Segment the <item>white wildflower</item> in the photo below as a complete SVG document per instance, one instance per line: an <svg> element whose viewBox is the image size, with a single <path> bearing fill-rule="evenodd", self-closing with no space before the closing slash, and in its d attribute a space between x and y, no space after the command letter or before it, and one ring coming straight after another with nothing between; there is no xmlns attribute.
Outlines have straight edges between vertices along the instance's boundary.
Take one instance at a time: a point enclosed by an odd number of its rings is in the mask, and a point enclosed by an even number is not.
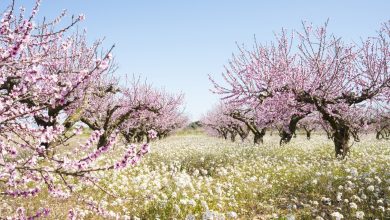
<svg viewBox="0 0 390 220"><path fill-rule="evenodd" d="M230 212L228 212L227 215L228 217L234 219L238 218L238 216L236 212L232 211Z"/></svg>
<svg viewBox="0 0 390 220"><path fill-rule="evenodd" d="M336 220L340 220L344 218L344 217L341 213L337 212L334 212L330 215Z"/></svg>
<svg viewBox="0 0 390 220"><path fill-rule="evenodd" d="M357 211L356 214L356 218L359 219L363 219L364 217L364 212L362 211Z"/></svg>
<svg viewBox="0 0 390 220"><path fill-rule="evenodd" d="M349 204L351 209L357 209L357 204L353 202L352 202Z"/></svg>

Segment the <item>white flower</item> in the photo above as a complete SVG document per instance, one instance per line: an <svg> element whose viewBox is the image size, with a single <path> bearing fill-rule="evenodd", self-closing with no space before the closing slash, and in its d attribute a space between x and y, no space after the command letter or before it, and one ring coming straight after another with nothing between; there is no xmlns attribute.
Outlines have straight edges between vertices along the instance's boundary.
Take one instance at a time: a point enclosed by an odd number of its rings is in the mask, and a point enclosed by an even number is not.
<svg viewBox="0 0 390 220"><path fill-rule="evenodd" d="M352 202L349 204L351 209L357 209L357 204L353 202Z"/></svg>
<svg viewBox="0 0 390 220"><path fill-rule="evenodd" d="M338 192L336 198L336 199L339 203L342 199L342 193L340 192Z"/></svg>
<svg viewBox="0 0 390 220"><path fill-rule="evenodd" d="M188 201L188 205L190 205L194 207L196 206L196 204L195 200L191 199Z"/></svg>
<svg viewBox="0 0 390 220"><path fill-rule="evenodd" d="M289 220L295 220L296 219L294 215L291 214L287 216L286 219Z"/></svg>
<svg viewBox="0 0 390 220"><path fill-rule="evenodd" d="M200 195L199 194L195 194L194 197L194 199L199 200L200 199Z"/></svg>
<svg viewBox="0 0 390 220"><path fill-rule="evenodd" d="M198 176L199 175L199 171L200 170L196 169L194 170L192 175L194 176Z"/></svg>
<svg viewBox="0 0 390 220"><path fill-rule="evenodd" d="M377 176L373 177L376 179L378 184L379 184L383 181Z"/></svg>
<svg viewBox="0 0 390 220"><path fill-rule="evenodd" d="M344 217L341 213L337 212L334 212L330 215L336 220L340 220L344 218Z"/></svg>
<svg viewBox="0 0 390 220"><path fill-rule="evenodd" d="M180 207L179 205L175 204L174 207L174 209L176 213L180 213L181 212Z"/></svg>
<svg viewBox="0 0 390 220"><path fill-rule="evenodd" d="M367 187L367 190L372 192L373 190L374 192L375 187L372 185L371 185Z"/></svg>
<svg viewBox="0 0 390 220"><path fill-rule="evenodd" d="M324 205L331 205L331 199L330 198L322 197L321 200Z"/></svg>
<svg viewBox="0 0 390 220"><path fill-rule="evenodd" d="M350 172L352 176L356 177L357 175L358 177L358 172L356 168L351 168Z"/></svg>
<svg viewBox="0 0 390 220"><path fill-rule="evenodd" d="M175 183L178 188L191 188L192 184L191 180L191 176L190 176L186 173L180 173L180 174L174 177Z"/></svg>
<svg viewBox="0 0 390 220"><path fill-rule="evenodd" d="M186 216L185 220L195 220L196 218L194 215L190 214Z"/></svg>
<svg viewBox="0 0 390 220"><path fill-rule="evenodd" d="M352 201L353 200L360 202L361 202L361 200L357 195L353 195L352 197Z"/></svg>
<svg viewBox="0 0 390 220"><path fill-rule="evenodd" d="M353 182L349 181L347 181L347 183L348 187L353 188L355 185Z"/></svg>
<svg viewBox="0 0 390 220"><path fill-rule="evenodd" d="M231 218L236 219L238 216L236 212L232 211L230 212L228 212L227 215L230 219Z"/></svg>
<svg viewBox="0 0 390 220"><path fill-rule="evenodd" d="M208 207L208 206L207 202L203 200L201 202L202 207L206 210L210 209Z"/></svg>
<svg viewBox="0 0 390 220"><path fill-rule="evenodd" d="M363 219L364 217L364 212L362 211L357 211L356 214L356 218L359 219Z"/></svg>
<svg viewBox="0 0 390 220"><path fill-rule="evenodd" d="M217 217L216 213L213 212L215 211L212 211L206 210L205 214L204 212L202 218L204 220L212 220L216 218L214 217Z"/></svg>
<svg viewBox="0 0 390 220"><path fill-rule="evenodd" d="M222 194L222 190L220 186L218 186L215 188L215 192L220 195Z"/></svg>

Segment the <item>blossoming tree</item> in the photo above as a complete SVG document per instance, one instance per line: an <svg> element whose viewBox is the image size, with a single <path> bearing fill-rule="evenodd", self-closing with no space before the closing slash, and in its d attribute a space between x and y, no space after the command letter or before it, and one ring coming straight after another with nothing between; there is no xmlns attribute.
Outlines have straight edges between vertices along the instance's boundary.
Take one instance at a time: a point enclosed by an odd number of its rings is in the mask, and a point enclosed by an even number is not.
<svg viewBox="0 0 390 220"><path fill-rule="evenodd" d="M121 123L129 121L132 112L127 108L155 110L151 107L137 101L134 97L149 95L143 91L137 93L128 89L123 92L124 96L114 96L117 92L116 84L110 81L106 82L104 76L111 72L111 49L101 53L101 40L89 45L84 32L69 33L74 26L84 19L83 15L72 17L70 25L60 28L65 12L51 22L45 21L39 24L33 23L41 2L37 1L31 13L27 17L23 7L17 11L13 2L3 13L0 23L0 185L0 200L17 203L19 199L30 198L42 193L57 199L67 198L81 190L79 186L91 185L104 190L98 183L98 174L109 170L122 169L129 165L135 165L145 153L149 152L149 145L145 143L139 147L133 144L116 148L115 154L112 155ZM83 132L80 123L84 122L94 126L96 121L90 123L85 120L95 104L104 107L110 103L117 103L121 100L126 107L113 106L114 110L102 112L106 116L112 114L117 119L107 121L116 126L98 126L86 140L80 139L85 143L75 144L75 138ZM29 210L33 207L20 207L5 214L18 219L37 218L50 212L50 205L43 204L41 209ZM78 197L88 208L95 209L95 203L86 198ZM110 160L106 160L106 155L111 155ZM149 136L156 137L153 131ZM152 103L157 100L146 100Z"/></svg>
<svg viewBox="0 0 390 220"><path fill-rule="evenodd" d="M380 31L377 37L368 38L360 44L346 44L338 37L327 33L327 24L321 27L314 28L310 25L304 24L302 32L294 32L289 36L284 29L274 42L268 45L256 44L253 50L240 49L239 56L234 56L224 74L225 85L221 86L213 80L215 92L221 94L225 100L258 109L262 109L262 117L269 118L274 118L277 123L283 122L285 128L282 136L281 143L290 141L298 122L313 111L317 111L324 122L330 127L335 147L336 156L345 157L349 151L349 141L351 136L358 142L358 131L364 123L364 112L370 106L388 106L389 102L388 94L390 78L388 71L389 61L389 26L387 22Z"/></svg>

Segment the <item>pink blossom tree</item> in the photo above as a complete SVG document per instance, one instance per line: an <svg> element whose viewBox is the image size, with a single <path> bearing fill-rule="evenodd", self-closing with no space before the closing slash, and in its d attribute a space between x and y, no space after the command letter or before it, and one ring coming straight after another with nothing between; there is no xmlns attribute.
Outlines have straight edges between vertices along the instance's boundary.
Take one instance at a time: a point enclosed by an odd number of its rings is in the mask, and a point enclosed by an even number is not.
<svg viewBox="0 0 390 220"><path fill-rule="evenodd" d="M261 130L273 123L278 123L282 124L281 137L280 144L288 143L291 139L297 127L297 122L313 111L312 107L304 103L298 103L292 94L286 91L282 84L286 78L286 72L291 72L297 69L295 64L296 56L291 54L291 40L289 41L286 33L284 30L281 36L277 38L277 42L269 45L261 45L256 43L253 50L248 50L243 46L239 47L239 54L233 56L229 63L223 76L225 82L224 87L211 78L210 79L214 86L214 92L221 95L223 100L237 106L247 106L248 109L254 109L255 113L251 120L253 121L258 120L263 127L259 130L251 129L255 136L259 138L263 136Z"/></svg>
<svg viewBox="0 0 390 220"><path fill-rule="evenodd" d="M236 107L230 111L228 115L244 124L247 128L253 135L253 143L256 144L262 144L263 142L263 137L265 136L267 128L270 123L270 121L258 115L259 112L251 110L248 108L240 108Z"/></svg>
<svg viewBox="0 0 390 220"><path fill-rule="evenodd" d="M177 95L168 93L162 90L155 89L146 84L141 86L145 89L150 90L145 96L139 98L141 102L144 102L144 106L148 106L147 108L136 111L129 121L120 128L122 134L128 142L141 142L145 136L147 138L147 142L149 142L149 134L151 131L156 132L156 136L160 138L165 137L176 130L185 126L188 121L187 117L183 113L182 108L184 99L182 94ZM137 85L133 84L132 88ZM141 90L139 87L137 90Z"/></svg>
<svg viewBox="0 0 390 220"><path fill-rule="evenodd" d="M384 109L380 110L376 109L372 111L370 111L371 114L369 115L368 124L368 130L372 132L375 132L376 136L376 139L380 140L382 139L386 140L390 140L390 113L388 110Z"/></svg>
<svg viewBox="0 0 390 220"><path fill-rule="evenodd" d="M89 101L86 109L84 110L80 120L84 123L91 129L95 131L102 130L103 132L99 139L98 146L97 144L98 149L106 145L109 141L111 135L115 133L119 133L124 126L125 128L127 123L131 123L132 120L141 120L140 116L149 112L157 113L163 107L158 104L159 97L153 89L148 85L141 84L138 80L134 80L128 87L120 88L115 84L115 81L107 82L102 82L101 84L103 88L110 87L108 88L114 87L115 92L105 92L102 94L94 93L92 98Z"/></svg>
<svg viewBox="0 0 390 220"><path fill-rule="evenodd" d="M326 24L324 27L314 28L308 25L304 25L304 32L299 34L299 71L291 73L288 88L294 95L296 100L301 103L311 104L320 114L323 120L327 122L332 129L333 139L335 146L336 156L345 157L349 151L349 140L351 136L357 141L359 140L357 131L362 124L362 120L361 113L364 109L377 103L383 103L388 106L388 97L384 96L390 81L390 76L387 70L389 65L389 47L388 34L381 30L378 37L373 38L363 41L361 45L343 43L340 38L327 34ZM306 80L296 80L297 78Z"/></svg>
<svg viewBox="0 0 390 220"><path fill-rule="evenodd" d="M123 152L106 161L104 157L114 151L113 146L117 141L117 131L96 129L84 143L69 145L72 139L83 131L78 124L90 108L92 103L96 102L98 96L109 97L116 92L116 88L107 83L102 84L104 74L110 73L111 49L105 52L101 57L96 55L102 42L98 41L89 46L86 39L85 33L68 34L69 30L84 18L85 16L73 17L69 25L62 28L56 27L66 14L62 14L51 22L44 22L38 25L33 23L39 7L38 0L30 15L26 17L23 7L18 13L12 3L2 15L0 26L0 132L0 196L2 200L13 201L17 204L17 199L33 197L43 192L54 198L67 198L81 190L74 184L98 186L98 173L103 171L125 168L128 164L135 165L149 149L149 144L143 144L139 147L132 145L122 148ZM47 214L51 210L42 202L42 209L33 210L29 207L20 207L5 214L17 219L36 218ZM80 196L80 202L85 202L86 206L91 207L94 203ZM105 141L101 142L103 136Z"/></svg>
<svg viewBox="0 0 390 220"><path fill-rule="evenodd" d="M239 135L242 141L248 136L248 131L245 127L247 126L244 123L231 117L231 110L233 110L230 106L223 103L219 103L219 104L206 114L201 120L201 124L206 128L206 132L210 134L216 134L216 136L222 137L227 140L229 136L232 142L236 141L236 136Z"/></svg>
<svg viewBox="0 0 390 220"><path fill-rule="evenodd" d="M309 141L311 139L311 135L313 131L315 131L319 129L321 125L320 126L320 121L321 119L319 115L313 113L300 120L298 124L298 128L300 128L305 131L306 135L306 137Z"/></svg>
<svg viewBox="0 0 390 220"><path fill-rule="evenodd" d="M237 103L264 109L264 118L272 117L285 124L288 132L287 138L282 138L281 143L285 140L289 140L298 122L311 112L317 111L321 117L330 127L335 147L336 156L344 158L349 152L349 141L352 135L355 141L359 140L358 131L364 122L363 113L369 106L382 105L389 106L389 87L390 77L388 72L389 60L389 26L387 22L380 31L378 36L367 39L360 44L347 44L337 37L327 33L326 24L318 29L304 23L303 33L295 32L289 37L284 30L276 38L276 42L268 45L256 45L252 51L240 49L240 56L234 56L223 76L227 86L222 86L214 81L215 92L223 95L224 99ZM291 53L293 45L297 47L297 52ZM298 36L297 41L294 34Z"/></svg>
<svg viewBox="0 0 390 220"><path fill-rule="evenodd" d="M255 136L255 144L260 143L265 133L265 128L261 130L258 130L259 125L249 117L249 111L245 112L233 105L225 103L221 103L218 105L210 111L209 111L207 115L203 117L201 121L204 126L208 129L209 133L218 133L218 136L223 136L226 140L229 136L232 142L236 141L236 137L238 134L243 142L248 136L251 131Z"/></svg>
<svg viewBox="0 0 390 220"><path fill-rule="evenodd" d="M202 126L206 128L206 132L210 133L209 134L225 138L223 139L228 139L229 130L228 132L229 117L225 114L224 113L224 108L222 103L220 103L220 104L216 106L200 119Z"/></svg>

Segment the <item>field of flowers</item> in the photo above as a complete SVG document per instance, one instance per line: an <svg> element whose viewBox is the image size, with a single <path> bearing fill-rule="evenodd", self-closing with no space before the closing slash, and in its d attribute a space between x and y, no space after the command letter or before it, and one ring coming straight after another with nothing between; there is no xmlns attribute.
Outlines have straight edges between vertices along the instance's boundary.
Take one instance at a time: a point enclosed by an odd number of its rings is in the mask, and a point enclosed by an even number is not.
<svg viewBox="0 0 390 220"><path fill-rule="evenodd" d="M325 136L316 135L309 141L301 134L289 144L281 147L278 146L278 136L266 136L264 145L254 146L250 143L235 143L207 136L201 133L176 135L152 144L152 151L136 166L120 172L112 172L99 183L111 192L104 192L98 189L98 185L80 190L94 198L101 210L113 210L106 215L115 216L114 212L129 219L298 219L390 219L390 142L378 141L371 136L365 137L361 143L355 143L350 156L344 160L335 160L333 145ZM97 210L77 209L77 196L72 196L60 202L39 198L29 201L33 205L34 201L43 200L48 204L58 203L57 210L51 210L51 217L62 219L69 214L63 211L72 207L78 218L96 219Z"/></svg>

